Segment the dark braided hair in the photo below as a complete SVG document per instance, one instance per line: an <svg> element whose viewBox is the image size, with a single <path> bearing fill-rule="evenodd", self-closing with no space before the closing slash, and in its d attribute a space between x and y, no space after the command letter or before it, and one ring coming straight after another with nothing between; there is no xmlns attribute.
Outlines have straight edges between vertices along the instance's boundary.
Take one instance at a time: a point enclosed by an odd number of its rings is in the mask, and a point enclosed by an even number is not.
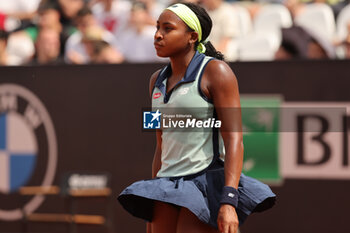
<svg viewBox="0 0 350 233"><path fill-rule="evenodd" d="M196 15L199 19L202 31L202 41L206 40L210 33L212 28L212 21L206 10L197 4L189 3L181 3L183 4L190 8ZM211 43L209 40L205 45L206 48L205 55L210 56L216 58L220 60L224 60L224 56L221 52L217 51ZM200 41L196 41L195 45L195 49L196 49ZM189 29L193 31L193 30L189 28Z"/></svg>

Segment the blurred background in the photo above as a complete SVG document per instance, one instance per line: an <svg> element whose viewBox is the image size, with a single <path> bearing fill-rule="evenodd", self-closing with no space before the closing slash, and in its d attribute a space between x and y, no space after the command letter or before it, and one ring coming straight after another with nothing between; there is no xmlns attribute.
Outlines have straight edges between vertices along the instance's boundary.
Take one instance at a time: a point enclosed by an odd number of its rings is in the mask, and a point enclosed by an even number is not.
<svg viewBox="0 0 350 233"><path fill-rule="evenodd" d="M154 71L164 66L169 60L157 57L153 45L153 36L156 29L155 22L163 9L174 2L170 0L0 0L0 232L115 232L120 233L145 232L145 222L130 215L119 205L116 198L123 189L134 181L151 178L151 164L155 147L155 132L143 130L143 111L150 106L148 88L149 78ZM263 213L253 214L239 230L243 233L330 233L350 233L350 175L349 150L350 94L349 90L350 52L350 5L348 0L271 0L241 1L201 0L196 2L204 6L213 20L213 28L209 40L220 50L236 75L240 86L245 152L243 172L269 184L278 196L276 207Z"/></svg>
<svg viewBox="0 0 350 233"><path fill-rule="evenodd" d="M138 1L114 0L17 0L10 1L0 0L0 65L84 64L99 63L138 63L167 62L156 56L152 44L156 21L163 9L174 2L170 0L142 0ZM214 26L209 39L214 44L216 48L224 53L227 61L267 61L293 59L345 59L350 56L349 47L350 40L349 31L350 8L347 0L312 1L306 0L268 0L254 1L192 0L203 5L208 11L214 22Z"/></svg>

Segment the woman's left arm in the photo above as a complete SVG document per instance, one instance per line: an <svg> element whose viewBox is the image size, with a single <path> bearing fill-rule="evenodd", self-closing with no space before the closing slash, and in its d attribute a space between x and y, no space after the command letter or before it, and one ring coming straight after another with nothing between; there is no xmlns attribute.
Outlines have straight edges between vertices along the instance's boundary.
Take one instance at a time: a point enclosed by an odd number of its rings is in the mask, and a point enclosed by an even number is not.
<svg viewBox="0 0 350 233"><path fill-rule="evenodd" d="M229 66L225 62L214 60L209 63L205 73L208 84L208 89L210 97L213 101L219 120L221 120L221 134L224 142L225 150L225 186L233 187L233 188L238 189L238 185L242 168L243 160L243 142L241 116L241 111L239 93L237 79ZM237 232L238 226L238 219L234 205L222 204L219 211L218 220L218 226L221 233L233 233Z"/></svg>

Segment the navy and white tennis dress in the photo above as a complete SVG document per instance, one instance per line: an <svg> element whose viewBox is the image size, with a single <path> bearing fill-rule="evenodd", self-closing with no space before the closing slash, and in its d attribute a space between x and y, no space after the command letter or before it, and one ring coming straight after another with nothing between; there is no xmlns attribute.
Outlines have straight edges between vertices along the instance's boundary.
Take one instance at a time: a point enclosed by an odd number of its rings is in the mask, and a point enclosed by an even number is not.
<svg viewBox="0 0 350 233"><path fill-rule="evenodd" d="M162 131L161 160L161 166L156 178L136 182L128 187L117 198L124 208L133 215L152 222L154 200L160 201L189 209L193 213L202 221L217 228L217 218L222 190L225 184L224 171L224 165L225 153L223 141L218 129L206 130L197 130L182 132L176 129L169 128ZM212 58L196 52L189 65L183 78L170 92L166 94L166 83L171 74L171 68L170 64L161 70L156 80L152 95L152 109L181 109L181 114L190 115L195 118L203 120L216 117L214 105L202 92L200 87L201 77L206 66ZM236 211L241 225L251 212L260 212L272 207L276 197L269 187L257 180L241 174L238 188L239 194L239 201Z"/></svg>

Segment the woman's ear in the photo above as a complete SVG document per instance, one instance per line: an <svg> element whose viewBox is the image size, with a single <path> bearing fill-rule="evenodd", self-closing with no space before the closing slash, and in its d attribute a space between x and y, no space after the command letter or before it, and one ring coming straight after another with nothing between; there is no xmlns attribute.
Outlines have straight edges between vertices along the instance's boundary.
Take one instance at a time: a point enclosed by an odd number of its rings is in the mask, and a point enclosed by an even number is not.
<svg viewBox="0 0 350 233"><path fill-rule="evenodd" d="M194 44L198 39L198 33L193 31L192 33L191 31L191 37L189 42L192 44Z"/></svg>

